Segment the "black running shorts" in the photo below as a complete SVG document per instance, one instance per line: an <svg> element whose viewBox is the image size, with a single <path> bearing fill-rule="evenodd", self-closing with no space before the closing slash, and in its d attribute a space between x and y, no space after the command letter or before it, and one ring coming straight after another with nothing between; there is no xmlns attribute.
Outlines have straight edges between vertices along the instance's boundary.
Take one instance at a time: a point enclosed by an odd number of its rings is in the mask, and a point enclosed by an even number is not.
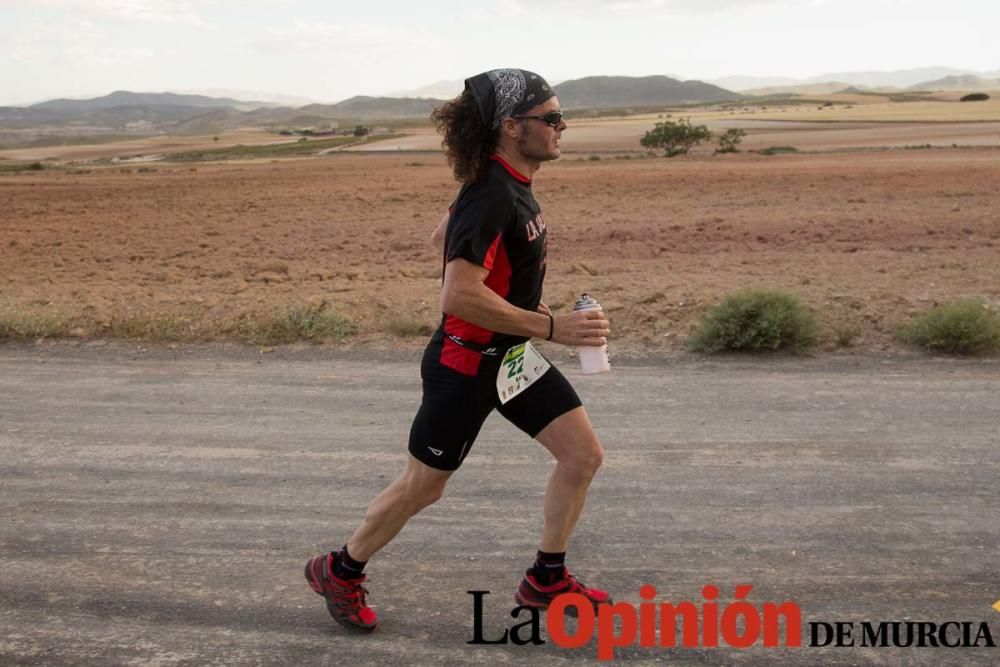
<svg viewBox="0 0 1000 667"><path fill-rule="evenodd" d="M458 469L471 448L486 418L495 408L509 421L532 438L556 418L582 405L574 389L554 365L525 390L505 404L501 404L497 392L496 381L502 357L483 355L476 375L467 375L441 364L439 348L431 344L425 352L421 365L423 396L421 405L411 427L409 439L409 452L420 461L433 468L449 471Z"/></svg>

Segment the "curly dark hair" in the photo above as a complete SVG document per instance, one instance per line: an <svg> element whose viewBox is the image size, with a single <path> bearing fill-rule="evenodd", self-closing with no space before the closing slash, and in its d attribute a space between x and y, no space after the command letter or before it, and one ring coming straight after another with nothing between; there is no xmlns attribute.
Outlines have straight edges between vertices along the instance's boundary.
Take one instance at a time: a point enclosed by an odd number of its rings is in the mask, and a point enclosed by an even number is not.
<svg viewBox="0 0 1000 667"><path fill-rule="evenodd" d="M496 150L500 131L489 128L482 119L476 101L469 90L465 90L460 96L435 109L430 117L443 137L441 145L445 150L449 165L452 167L456 180L463 183L473 183L481 177L488 163L489 158Z"/></svg>

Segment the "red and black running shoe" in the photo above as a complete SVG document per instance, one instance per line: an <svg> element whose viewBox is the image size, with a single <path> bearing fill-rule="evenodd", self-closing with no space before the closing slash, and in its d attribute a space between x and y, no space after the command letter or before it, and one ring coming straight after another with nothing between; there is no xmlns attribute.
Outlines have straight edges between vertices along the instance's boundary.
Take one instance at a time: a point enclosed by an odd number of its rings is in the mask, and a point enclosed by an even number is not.
<svg viewBox="0 0 1000 667"><path fill-rule="evenodd" d="M377 626L377 613L366 602L367 589L362 585L366 578L364 575L356 579L341 579L333 574L335 554L331 553L310 559L305 566L305 578L315 592L324 597L328 611L335 621L344 626L365 632L372 632Z"/></svg>
<svg viewBox="0 0 1000 667"><path fill-rule="evenodd" d="M564 567L562 577L551 585L545 586L539 584L529 568L514 595L515 600L519 605L537 608L542 610L547 609L554 599L559 595L566 593L578 593L590 600L595 609L602 604L611 604L612 600L608 592L594 588L590 588L580 582ZM577 616L577 609L574 605L566 606L565 613L569 616Z"/></svg>

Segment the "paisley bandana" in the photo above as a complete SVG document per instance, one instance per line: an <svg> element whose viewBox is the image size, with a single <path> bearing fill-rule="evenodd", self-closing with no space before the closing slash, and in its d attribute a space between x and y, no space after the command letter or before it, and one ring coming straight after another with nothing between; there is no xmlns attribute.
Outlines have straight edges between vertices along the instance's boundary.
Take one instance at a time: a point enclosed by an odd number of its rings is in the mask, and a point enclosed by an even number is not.
<svg viewBox="0 0 1000 667"><path fill-rule="evenodd" d="M496 69L475 76L465 80L465 87L473 95L484 123L494 129L498 128L502 120L525 112L555 95L554 91L540 75L525 70L515 69Z"/></svg>

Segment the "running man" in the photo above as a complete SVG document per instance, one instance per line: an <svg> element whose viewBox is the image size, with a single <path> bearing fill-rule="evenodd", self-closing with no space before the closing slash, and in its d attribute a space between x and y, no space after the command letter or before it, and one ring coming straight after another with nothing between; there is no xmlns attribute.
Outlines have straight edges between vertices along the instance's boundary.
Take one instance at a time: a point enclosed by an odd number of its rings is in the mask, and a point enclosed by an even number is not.
<svg viewBox="0 0 1000 667"><path fill-rule="evenodd" d="M442 497L446 484L468 454L486 417L495 409L552 453L557 462L545 492L543 529L537 556L514 594L518 604L545 609L559 593L580 592L596 605L612 601L605 591L587 587L573 577L564 565L568 542L582 510L589 485L602 462L604 453L578 396L563 375L529 344L532 337L570 346L602 346L611 330L601 310L554 314L541 300L546 266L547 228L531 189L532 177L544 162L560 157L559 139L566 126L555 92L539 75L519 69L499 69L467 79L463 93L434 112L448 160L462 186L446 218L431 237L444 247L444 272L441 298L442 322L428 344L421 363L423 398L409 434L409 458L404 472L375 498L358 528L340 550L312 558L305 567L305 577L338 623L365 631L375 630L378 614L367 605L364 568L368 560L397 535L410 518Z"/></svg>

